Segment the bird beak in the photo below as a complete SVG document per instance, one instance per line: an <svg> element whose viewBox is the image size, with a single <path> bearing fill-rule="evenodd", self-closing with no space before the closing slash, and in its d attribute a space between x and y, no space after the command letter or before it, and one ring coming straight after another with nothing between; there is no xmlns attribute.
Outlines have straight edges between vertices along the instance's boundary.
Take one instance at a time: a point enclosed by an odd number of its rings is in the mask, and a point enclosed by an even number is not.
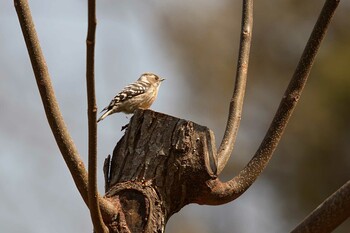
<svg viewBox="0 0 350 233"><path fill-rule="evenodd" d="M166 79L162 78L160 80L161 82L165 80Z"/></svg>

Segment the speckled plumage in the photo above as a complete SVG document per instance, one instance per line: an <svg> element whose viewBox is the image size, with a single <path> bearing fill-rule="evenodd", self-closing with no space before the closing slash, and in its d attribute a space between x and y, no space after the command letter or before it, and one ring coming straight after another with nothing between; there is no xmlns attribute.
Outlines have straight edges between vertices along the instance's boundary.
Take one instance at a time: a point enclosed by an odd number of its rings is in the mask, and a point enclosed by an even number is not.
<svg viewBox="0 0 350 233"><path fill-rule="evenodd" d="M137 81L124 87L124 89L113 98L108 106L104 108L101 112L106 112L96 121L99 122L105 118L109 115L119 112L123 112L129 114L133 113L137 109L146 109L150 107L155 100L157 96L160 83L164 80L152 73L143 73Z"/></svg>

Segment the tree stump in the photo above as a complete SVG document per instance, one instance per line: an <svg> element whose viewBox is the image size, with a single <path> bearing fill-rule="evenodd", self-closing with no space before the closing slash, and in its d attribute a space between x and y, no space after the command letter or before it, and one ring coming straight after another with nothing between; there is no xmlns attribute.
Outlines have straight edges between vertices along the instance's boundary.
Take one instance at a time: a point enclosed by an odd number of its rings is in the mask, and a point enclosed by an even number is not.
<svg viewBox="0 0 350 233"><path fill-rule="evenodd" d="M106 197L120 209L120 214L108 225L112 232L164 232L165 224L172 215L189 203L201 203L206 181L216 179L216 167L217 161L214 134L206 127L198 125L192 122L148 110L137 110L131 119L124 135L114 149L112 158L107 158L104 165L105 177Z"/></svg>

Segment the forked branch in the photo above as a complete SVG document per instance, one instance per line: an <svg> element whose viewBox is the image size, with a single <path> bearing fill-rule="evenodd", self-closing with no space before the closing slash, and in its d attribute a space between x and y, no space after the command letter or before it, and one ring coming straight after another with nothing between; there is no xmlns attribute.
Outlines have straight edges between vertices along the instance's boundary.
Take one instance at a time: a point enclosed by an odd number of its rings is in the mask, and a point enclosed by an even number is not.
<svg viewBox="0 0 350 233"><path fill-rule="evenodd" d="M243 3L240 45L237 65L236 78L234 90L233 95L230 102L229 114L225 131L222 141L218 150L218 161L217 174L221 173L230 157L235 143L240 122L241 118L244 97L246 86L247 75L248 71L249 57L251 44L253 21L253 0L244 0Z"/></svg>
<svg viewBox="0 0 350 233"><path fill-rule="evenodd" d="M222 204L233 200L242 194L251 186L267 165L280 140L286 126L299 99L308 77L316 55L329 24L339 3L339 0L327 0L324 5L298 64L293 76L285 93L281 101L277 111L269 128L260 146L254 156L242 171L238 175L228 182L224 183L217 179L209 182L208 186L212 195L210 199L211 204Z"/></svg>
<svg viewBox="0 0 350 233"><path fill-rule="evenodd" d="M40 94L43 104L46 116L52 132L55 138L56 142L65 161L76 185L86 205L89 206L88 193L88 176L84 164L70 135L64 121L55 96L47 66L40 45L27 0L14 0L14 4L15 6L25 41ZM100 205L104 219L111 219L116 213L116 211L112 204L105 199L98 196Z"/></svg>
<svg viewBox="0 0 350 233"><path fill-rule="evenodd" d="M47 66L40 45L32 18L27 0L14 0L14 4L17 12L23 35L26 43L32 66L47 118L51 129L61 153L70 171L76 185L84 201L88 206L88 179L86 170L75 145L69 133L62 116L55 96Z"/></svg>

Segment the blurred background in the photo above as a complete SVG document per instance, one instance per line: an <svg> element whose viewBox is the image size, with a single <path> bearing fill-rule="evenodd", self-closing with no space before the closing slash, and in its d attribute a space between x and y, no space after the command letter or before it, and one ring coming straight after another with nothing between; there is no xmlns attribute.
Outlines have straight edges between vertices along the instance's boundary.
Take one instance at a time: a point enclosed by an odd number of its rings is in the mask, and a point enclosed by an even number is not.
<svg viewBox="0 0 350 233"><path fill-rule="evenodd" d="M142 72L151 71L165 78L152 109L207 126L213 130L219 145L226 122L229 102L233 88L239 40L241 13L241 1L218 0L168 1L157 0L141 1L122 1L100 0L97 7L96 82L98 108L103 109L121 88L137 79ZM318 55L305 90L280 144L268 167L251 188L236 201L220 206L188 205L168 221L166 233L289 232L309 213L350 178L350 42L349 1L342 0ZM1 111L0 134L0 232L31 232L36 233L59 232L91 232L92 227L89 214L76 188L56 145L48 126L15 10L12 1L0 0L0 107ZM232 178L250 159L258 147L271 121L323 4L319 1L280 0L276 1L256 1L249 75L242 121L234 153L222 175L223 181ZM30 4L43 51L49 68L56 95L67 125L85 163L87 162L87 114L85 74L85 43L87 28L87 1L45 1L31 0ZM113 151L115 145L122 135L121 128L131 118L123 114L116 114L98 124L99 182L100 192L104 193L102 169L104 158ZM334 232L341 233L350 232L350 221L348 220Z"/></svg>

